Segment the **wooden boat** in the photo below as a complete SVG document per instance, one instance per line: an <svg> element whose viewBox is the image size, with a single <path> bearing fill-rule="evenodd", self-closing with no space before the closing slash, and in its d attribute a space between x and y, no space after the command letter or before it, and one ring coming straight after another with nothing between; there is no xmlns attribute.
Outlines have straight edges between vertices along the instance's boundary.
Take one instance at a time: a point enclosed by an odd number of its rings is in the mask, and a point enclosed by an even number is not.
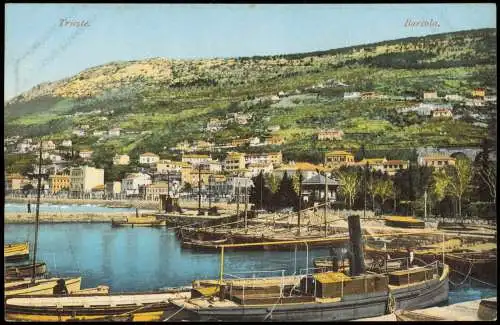
<svg viewBox="0 0 500 325"><path fill-rule="evenodd" d="M112 227L120 227L124 226L137 227L153 227L166 226L166 220L159 220L154 216L146 216L144 217L128 217L124 220L112 220Z"/></svg>
<svg viewBox="0 0 500 325"><path fill-rule="evenodd" d="M4 293L6 297L18 295L53 295L53 288L56 286L57 282L60 278L51 278L47 279L36 279L34 284L31 284L31 279L24 280L5 283L5 291ZM81 276L76 278L64 278L68 292L71 293L80 290L81 282Z"/></svg>
<svg viewBox="0 0 500 325"><path fill-rule="evenodd" d="M180 244L182 248L185 248L197 250L206 250L213 251L217 250L217 245L219 245L227 242L227 239L215 240L206 241L191 239L192 240L184 241Z"/></svg>
<svg viewBox="0 0 500 325"><path fill-rule="evenodd" d="M4 260L7 262L11 262L24 260L28 258L29 256L29 242L25 242L23 243L17 243L5 244L4 247Z"/></svg>
<svg viewBox="0 0 500 325"><path fill-rule="evenodd" d="M18 297L8 298L5 303L5 314L7 320L20 321L131 321L157 321L168 317L176 311L175 307L168 302L172 299L187 299L192 294L188 291L181 292L163 292L98 295L77 295L53 297L35 296Z"/></svg>
<svg viewBox="0 0 500 325"><path fill-rule="evenodd" d="M409 309L431 307L447 301L449 288L449 266L436 261L432 263L398 270L376 273L365 269L362 235L359 216L354 215L348 217L351 251L350 258L349 275L342 272L327 272L284 277L224 279L224 248L229 247L246 247L265 244L270 245L294 244L300 241L288 241L269 243L241 244L221 244L220 272L219 279L213 286L201 285L201 281L193 283L193 293L190 299L174 299L170 302L187 315L187 320L198 321L248 321L259 322L268 320L277 321L341 321L380 316L398 309ZM330 239L326 238L313 241L327 243ZM307 240L302 241L307 244Z"/></svg>
<svg viewBox="0 0 500 325"><path fill-rule="evenodd" d="M183 310L187 315L188 320L211 321L262 321L266 320L281 321L338 321L386 315L390 304L395 309L422 308L434 306L448 300L448 265L437 265L431 278L420 281L421 277L426 277L429 273L429 267L419 267L405 271L401 274L377 274L369 273L354 277L348 277L339 272L326 272L302 277L299 283L286 287L280 277L264 279L274 281L267 285L254 282L253 286L247 285L243 291L242 280L224 281L215 295L196 297L189 299L172 299L172 304ZM404 278L410 278L410 283L404 283Z"/></svg>
<svg viewBox="0 0 500 325"><path fill-rule="evenodd" d="M33 277L33 264L23 264L21 265L15 265L6 267L5 274L7 280L16 279L20 279L29 277ZM35 266L35 278L45 274L47 272L47 268L46 264L42 262L38 262Z"/></svg>

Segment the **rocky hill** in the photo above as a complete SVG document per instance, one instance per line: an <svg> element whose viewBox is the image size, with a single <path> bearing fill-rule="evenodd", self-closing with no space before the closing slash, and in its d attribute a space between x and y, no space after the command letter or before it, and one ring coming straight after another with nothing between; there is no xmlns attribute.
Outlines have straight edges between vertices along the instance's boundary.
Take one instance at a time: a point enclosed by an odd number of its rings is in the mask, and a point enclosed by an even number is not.
<svg viewBox="0 0 500 325"><path fill-rule="evenodd" d="M486 87L489 93L496 93L496 29L481 29L388 41L327 51L259 57L219 58L196 60L172 60L164 58L154 58L137 61L113 62L85 70L72 77L39 85L4 104L5 136L19 134L29 136L48 135L56 139L69 138L72 129L83 124L91 125L89 132L117 127L133 132L147 130L153 132L150 136L108 141L109 146L119 151L155 150L172 145L183 137L194 140L206 138L203 128L210 119L222 117L229 112L245 111L254 113L255 118L247 125L230 126L210 137L215 141L225 141L238 137L265 135L265 125L278 124L282 126L280 133L297 145L304 146L314 129L330 127L350 127L366 120L385 120L386 126L377 131L406 133L390 119L388 110L398 105L387 103L371 104L372 114L361 106L353 110L349 105L335 101L346 91L375 91L389 95L420 95L425 90L435 90L442 94L455 94L468 95L473 87ZM273 106L269 98L281 92L285 94L313 94L317 99L288 98L292 105ZM358 146L363 140L354 136L341 146ZM86 145L94 145L96 138L80 139ZM417 145L425 139L409 138L408 142ZM474 130L473 135L478 137L485 132ZM437 142L452 143L457 139L444 141L445 137ZM247 105L241 104L252 100L256 103ZM313 121L315 117L320 119L319 123Z"/></svg>

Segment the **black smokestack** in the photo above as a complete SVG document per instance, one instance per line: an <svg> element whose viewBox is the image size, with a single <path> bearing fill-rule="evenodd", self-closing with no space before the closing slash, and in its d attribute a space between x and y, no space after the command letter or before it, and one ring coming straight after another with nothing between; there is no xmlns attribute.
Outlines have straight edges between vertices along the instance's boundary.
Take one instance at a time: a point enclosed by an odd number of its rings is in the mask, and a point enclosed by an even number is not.
<svg viewBox="0 0 500 325"><path fill-rule="evenodd" d="M352 250L352 255L350 265L350 272L352 276L356 276L361 274L365 272L364 255L362 238L362 234L360 224L360 219L359 215L352 215L348 217L348 221L349 233Z"/></svg>

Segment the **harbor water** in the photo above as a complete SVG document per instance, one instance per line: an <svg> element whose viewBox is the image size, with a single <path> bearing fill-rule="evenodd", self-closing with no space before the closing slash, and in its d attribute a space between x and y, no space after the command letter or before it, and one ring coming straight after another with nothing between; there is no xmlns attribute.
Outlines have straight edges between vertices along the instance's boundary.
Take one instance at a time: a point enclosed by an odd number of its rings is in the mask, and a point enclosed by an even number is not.
<svg viewBox="0 0 500 325"><path fill-rule="evenodd" d="M37 260L45 262L50 273L57 276L82 276L82 288L109 285L112 292L134 292L155 290L167 287L190 286L193 279L218 279L220 261L218 252L198 252L182 248L172 229L163 228L135 227L112 228L109 223L74 223L70 224L40 224ZM307 267L312 268L312 258L328 255L328 248L309 250L307 265L306 250L299 248L297 252L293 248L288 251L225 251L225 273L227 277L254 277L287 275L303 273ZM451 288L449 303L453 303L496 296L496 288L461 287L457 289ZM33 224L6 224L4 230L4 243L26 241L34 242L35 228Z"/></svg>

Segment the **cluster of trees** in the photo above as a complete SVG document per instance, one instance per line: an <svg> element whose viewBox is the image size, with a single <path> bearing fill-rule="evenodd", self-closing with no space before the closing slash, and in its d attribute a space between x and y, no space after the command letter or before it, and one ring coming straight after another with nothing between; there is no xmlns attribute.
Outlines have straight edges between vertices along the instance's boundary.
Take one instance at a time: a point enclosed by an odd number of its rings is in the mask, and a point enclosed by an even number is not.
<svg viewBox="0 0 500 325"><path fill-rule="evenodd" d="M457 156L456 163L439 169L417 165L411 162L408 169L398 171L394 176L367 168L350 166L341 168L332 173L339 182L339 195L337 203L340 207L351 209L361 209L365 208L380 213L396 213L406 215L462 216L469 215L487 218L495 216L496 200L496 163L492 162L489 157L492 145L489 141L483 141L483 149L473 162L464 156ZM299 201L300 173L296 173L293 177L289 177L286 173L280 181L273 176L264 177L262 173L253 179L254 185L251 191L250 200L258 209L274 210L289 207L298 210ZM302 201L302 208L306 207Z"/></svg>
<svg viewBox="0 0 500 325"><path fill-rule="evenodd" d="M262 172L260 174L252 179L254 185L251 189L249 197L249 201L254 204L255 209L262 209L274 211L285 208L292 208L293 210L297 210L299 206L299 193L297 183L300 181L298 177L291 177L285 172L281 180L278 180L274 175L264 176Z"/></svg>

